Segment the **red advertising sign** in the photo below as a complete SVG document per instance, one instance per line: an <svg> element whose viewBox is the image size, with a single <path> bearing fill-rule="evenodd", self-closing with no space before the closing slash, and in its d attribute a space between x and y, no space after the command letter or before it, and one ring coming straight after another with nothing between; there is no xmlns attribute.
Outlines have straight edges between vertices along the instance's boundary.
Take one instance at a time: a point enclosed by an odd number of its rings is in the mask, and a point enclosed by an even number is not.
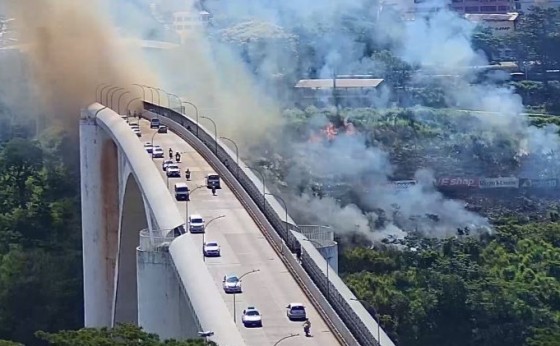
<svg viewBox="0 0 560 346"><path fill-rule="evenodd" d="M452 177L439 177L436 182L436 186L441 187L479 187L479 178Z"/></svg>

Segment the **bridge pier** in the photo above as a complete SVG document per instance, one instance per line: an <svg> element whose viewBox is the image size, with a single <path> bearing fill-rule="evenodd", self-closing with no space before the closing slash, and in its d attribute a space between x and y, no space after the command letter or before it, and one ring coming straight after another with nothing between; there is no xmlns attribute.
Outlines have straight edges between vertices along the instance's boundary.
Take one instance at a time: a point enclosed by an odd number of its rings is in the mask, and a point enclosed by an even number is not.
<svg viewBox="0 0 560 346"><path fill-rule="evenodd" d="M96 327L111 326L117 249L118 244L119 212L117 149L113 142L97 125L94 119L88 118L84 111L80 125L81 179L83 266L84 290L84 323L86 327Z"/></svg>
<svg viewBox="0 0 560 346"><path fill-rule="evenodd" d="M195 313L187 302L176 274L169 252L163 247L160 251L145 251L140 246L137 250L138 290L138 325L142 327L148 332L158 333L162 339L174 338L179 340L189 338L198 338L198 321L194 320Z"/></svg>

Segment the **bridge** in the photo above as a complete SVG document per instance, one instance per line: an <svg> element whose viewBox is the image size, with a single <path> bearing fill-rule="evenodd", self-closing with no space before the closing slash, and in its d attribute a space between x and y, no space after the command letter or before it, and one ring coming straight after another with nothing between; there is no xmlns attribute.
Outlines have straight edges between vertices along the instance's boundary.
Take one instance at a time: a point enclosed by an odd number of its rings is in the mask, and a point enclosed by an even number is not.
<svg viewBox="0 0 560 346"><path fill-rule="evenodd" d="M165 338L183 339L203 336L223 346L260 345L375 345L390 346L394 344L360 302L344 284L337 273L336 247L330 231L323 228L296 225L277 198L267 190L264 182L210 131L200 125L198 121L175 110L144 101L144 111L139 121L141 137L137 137L120 114L98 102L81 111L80 133L85 326L90 327L111 326L120 322L134 323ZM176 182L185 182L185 178L167 178L161 169L162 159L155 159L145 152L144 141L182 153L181 171L190 170L193 174L187 183L191 191L190 202L177 202L171 192ZM300 323L289 321L286 316L286 305L293 302L303 303L312 322L312 337L304 337ZM241 311L249 306L256 306L262 314L263 328L245 328L241 322ZM242 276L242 294L225 294L221 286L225 274ZM186 225L187 215L201 214L207 222L206 234L189 233ZM203 185L205 174L216 171L225 183L215 196ZM205 258L201 252L204 240L217 240L221 247L222 257ZM169 133L160 133L149 127L149 120L155 117L170 129Z"/></svg>

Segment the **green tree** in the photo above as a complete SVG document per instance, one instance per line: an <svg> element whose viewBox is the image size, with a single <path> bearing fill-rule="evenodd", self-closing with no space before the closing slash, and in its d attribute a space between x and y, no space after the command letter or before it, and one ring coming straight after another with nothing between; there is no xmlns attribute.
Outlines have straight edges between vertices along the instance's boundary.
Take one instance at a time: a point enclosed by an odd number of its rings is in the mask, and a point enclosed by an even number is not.
<svg viewBox="0 0 560 346"><path fill-rule="evenodd" d="M126 324L120 324L113 328L101 328L97 329L91 328L85 328L78 330L66 331L62 331L55 333L47 333L40 331L36 333L37 338L46 341L51 345L58 346L117 346L115 345L132 346L140 345L147 346L157 346L161 345L172 346L203 346L207 345L214 346L218 345L210 340L206 343L204 339L194 339L183 341L174 340L172 339L163 341L155 334L147 333L137 326Z"/></svg>
<svg viewBox="0 0 560 346"><path fill-rule="evenodd" d="M560 62L560 10L553 8L547 8L535 7L520 18L516 31L510 39L510 45L519 61L533 61L537 63L535 68L542 71L549 69L556 69Z"/></svg>
<svg viewBox="0 0 560 346"><path fill-rule="evenodd" d="M493 34L492 29L486 26L479 25L475 29L471 37L473 49L483 51L488 59L491 61L498 57L499 51L503 47L504 43L502 39Z"/></svg>

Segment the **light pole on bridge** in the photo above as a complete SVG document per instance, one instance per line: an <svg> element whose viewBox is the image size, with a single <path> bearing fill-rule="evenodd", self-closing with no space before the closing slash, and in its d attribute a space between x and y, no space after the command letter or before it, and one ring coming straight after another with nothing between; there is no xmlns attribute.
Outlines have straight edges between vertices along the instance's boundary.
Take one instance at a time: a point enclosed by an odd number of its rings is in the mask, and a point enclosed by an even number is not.
<svg viewBox="0 0 560 346"><path fill-rule="evenodd" d="M288 210L287 205L284 199L280 196L271 193L265 192L265 195L269 195L281 201L285 210L285 240L287 243L288 239L288 235L289 231L288 224ZM283 251L284 247L282 245L282 239L280 242L281 252L283 255Z"/></svg>
<svg viewBox="0 0 560 346"><path fill-rule="evenodd" d="M330 292L330 286L329 273L330 261L332 258L332 256L327 256L329 257L325 257L326 263L326 295L327 301L329 300ZM324 247L322 246L324 245L317 241L309 239L303 239L303 241L306 241L319 246L317 247Z"/></svg>
<svg viewBox="0 0 560 346"><path fill-rule="evenodd" d="M119 115L122 115L120 111L120 106L122 97L125 95L130 94L130 91L125 91L124 93L120 94L117 100L117 111Z"/></svg>
<svg viewBox="0 0 560 346"><path fill-rule="evenodd" d="M110 92L110 100L109 104L112 110L113 108L114 110L113 105L113 98L115 94L121 91L125 90L125 89L121 87L117 87L116 89Z"/></svg>
<svg viewBox="0 0 560 346"><path fill-rule="evenodd" d="M215 121L210 118L205 116L201 116L202 119L206 119L210 121L213 125L214 129L215 145L215 153L217 156L218 152L218 143L217 138L218 140L217 130L217 126L215 122Z"/></svg>
<svg viewBox="0 0 560 346"><path fill-rule="evenodd" d="M380 333L380 316L376 308L372 304L367 301L361 299L355 298L350 298L349 300L355 301L363 304L369 306L373 311L375 321L376 319L377 325L377 342L379 346L381 346Z"/></svg>
<svg viewBox="0 0 560 346"><path fill-rule="evenodd" d="M214 221L225 217L225 215L221 215L216 217L215 217L210 220L206 223L204 231L202 234L202 253L204 263L205 261L206 256L204 254L204 250L205 236L206 230L210 224Z"/></svg>
<svg viewBox="0 0 560 346"><path fill-rule="evenodd" d="M109 101L109 97L110 93L114 90L119 89L119 87L117 86L111 86L110 84L110 88L107 91L105 95L106 96L106 100L105 101L101 100L104 105L110 106ZM104 88L105 89L104 87L101 91L101 95L103 92Z"/></svg>
<svg viewBox="0 0 560 346"><path fill-rule="evenodd" d="M99 89L101 88L101 92L106 86L110 86L110 84L108 83L101 83L97 85L95 93L96 96L95 97L96 102L100 102L100 96L98 96Z"/></svg>
<svg viewBox="0 0 560 346"><path fill-rule="evenodd" d="M130 105L135 101L143 99L141 97L137 97L132 99L127 103L126 107L127 115L127 120L128 120L130 109Z"/></svg>
<svg viewBox="0 0 560 346"><path fill-rule="evenodd" d="M195 191L201 188L206 187L206 185L200 185L189 191L189 195L187 199L186 200L186 209L185 207L186 215L186 220L185 224L188 226L189 211L189 207L190 197L194 192Z"/></svg>
<svg viewBox="0 0 560 346"><path fill-rule="evenodd" d="M264 175L260 170L254 167L250 166L245 166L248 168L258 173L261 177L263 184L263 188L262 192L263 196L263 212L265 211L266 207L266 197L265 199L266 191L265 177Z"/></svg>
<svg viewBox="0 0 560 346"><path fill-rule="evenodd" d="M199 137L199 111L197 106L193 103L186 101L182 101L182 104L187 104L191 106L195 109L196 123L197 126L196 131L196 136Z"/></svg>
<svg viewBox="0 0 560 346"><path fill-rule="evenodd" d="M223 136L219 138L225 140L226 140L230 142L234 145L236 153L236 176L238 176L239 164L239 149L235 141L227 137L223 137Z"/></svg>
<svg viewBox="0 0 560 346"><path fill-rule="evenodd" d="M273 346L277 346L278 345L283 341L289 338L295 337L301 335L299 334L290 334L290 335L283 337L277 341L275 342Z"/></svg>
<svg viewBox="0 0 560 346"><path fill-rule="evenodd" d="M237 293L234 292L233 295L233 311L234 323L236 323L236 297ZM241 279L246 276L250 274L255 273L260 271L260 269L254 269L252 270L247 272L242 275L238 278L238 279L241 284Z"/></svg>

